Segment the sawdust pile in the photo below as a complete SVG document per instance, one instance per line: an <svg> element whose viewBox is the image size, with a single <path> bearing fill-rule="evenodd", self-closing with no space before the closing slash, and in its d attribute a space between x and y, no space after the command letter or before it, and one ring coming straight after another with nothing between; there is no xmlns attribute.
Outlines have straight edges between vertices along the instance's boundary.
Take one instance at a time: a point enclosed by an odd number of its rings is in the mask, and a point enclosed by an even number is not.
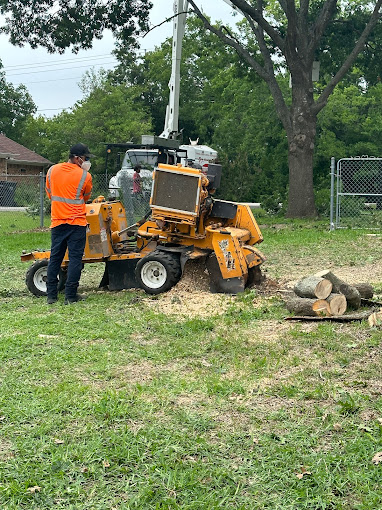
<svg viewBox="0 0 382 510"><path fill-rule="evenodd" d="M183 276L177 285L172 289L168 292L178 295L179 291L190 292L209 292L209 276L207 271L205 268L205 259L197 259L195 260L190 260L185 264Z"/></svg>
<svg viewBox="0 0 382 510"><path fill-rule="evenodd" d="M230 305L234 304L237 298L233 295L223 294L214 294L209 291L209 276L205 268L205 261L201 259L195 261L190 260L186 263L183 276L179 283L168 292L160 295L154 300L147 301L147 305L155 311L159 313L190 318L206 318L215 315L221 315L225 313ZM266 278L260 285L255 287L258 293L264 296L274 295L279 290L280 286L276 280Z"/></svg>
<svg viewBox="0 0 382 510"><path fill-rule="evenodd" d="M159 295L157 299L147 303L153 310L169 315L173 315L194 318L196 317L203 318L211 317L212 315L223 314L234 300L233 296L222 294L212 294L209 290L209 276L205 269L205 261L200 259L195 261L190 260L186 263L182 278L176 286L172 288L169 292Z"/></svg>

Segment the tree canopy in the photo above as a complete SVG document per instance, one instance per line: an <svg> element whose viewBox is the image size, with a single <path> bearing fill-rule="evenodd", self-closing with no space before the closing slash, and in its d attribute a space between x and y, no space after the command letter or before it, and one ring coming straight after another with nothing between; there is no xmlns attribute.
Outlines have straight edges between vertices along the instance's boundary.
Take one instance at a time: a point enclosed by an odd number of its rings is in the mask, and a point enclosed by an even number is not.
<svg viewBox="0 0 382 510"><path fill-rule="evenodd" d="M102 38L104 30L110 29L117 39L127 42L132 46L137 46L137 37L148 29L148 16L152 5L151 1L141 0L109 0L105 2L101 0L37 0L0 0L0 14L5 15L5 25L0 28L0 32L8 35L12 44L21 46L28 42L33 49L39 46L45 47L49 52L61 52L70 47L75 51L92 47L93 40Z"/></svg>

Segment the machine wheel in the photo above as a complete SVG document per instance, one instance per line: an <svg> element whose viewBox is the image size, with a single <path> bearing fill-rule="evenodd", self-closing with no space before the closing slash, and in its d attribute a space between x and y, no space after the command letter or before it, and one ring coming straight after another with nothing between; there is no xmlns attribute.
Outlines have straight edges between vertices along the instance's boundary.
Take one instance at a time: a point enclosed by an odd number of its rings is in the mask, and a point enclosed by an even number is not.
<svg viewBox="0 0 382 510"><path fill-rule="evenodd" d="M181 268L179 258L175 255L171 253L159 251L155 251L141 259L137 264L135 272L137 281L144 290L150 294L159 294L167 291L175 285L179 280L181 276Z"/></svg>
<svg viewBox="0 0 382 510"><path fill-rule="evenodd" d="M28 270L26 274L26 285L30 292L36 296L47 296L47 272L48 260L44 259L45 260L40 260L33 263ZM61 269L59 274L58 291L64 290L67 274L67 270Z"/></svg>

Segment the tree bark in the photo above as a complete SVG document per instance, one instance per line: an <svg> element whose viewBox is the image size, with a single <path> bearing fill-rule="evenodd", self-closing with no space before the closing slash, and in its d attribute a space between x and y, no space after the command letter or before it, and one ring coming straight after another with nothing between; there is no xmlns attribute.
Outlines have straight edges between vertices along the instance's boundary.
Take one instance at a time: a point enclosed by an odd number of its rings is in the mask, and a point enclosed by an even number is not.
<svg viewBox="0 0 382 510"><path fill-rule="evenodd" d="M358 291L360 294L361 298L366 299L370 299L373 297L374 293L372 285L368 283L358 283L353 285Z"/></svg>
<svg viewBox="0 0 382 510"><path fill-rule="evenodd" d="M294 90L292 97L291 118L291 128L287 129L288 145L289 179L289 184L288 207L286 216L292 218L313 217L317 217L317 211L315 205L313 181L313 157L315 144L317 117L311 113L310 107L313 102L313 98L310 92L312 90L311 79L310 80L310 88L306 94L306 86L301 88L301 83L309 81L309 78L305 76L297 76L294 81L298 81L300 86L292 83Z"/></svg>
<svg viewBox="0 0 382 510"><path fill-rule="evenodd" d="M328 280L314 276L309 276L302 279L297 282L294 287L294 291L297 295L301 297L312 298L325 299L331 294L332 290L332 283Z"/></svg>
<svg viewBox="0 0 382 510"><path fill-rule="evenodd" d="M366 319L370 316L370 312L363 312L349 315L335 316L296 316L286 317L285 320L294 321L292 320L303 321L303 320L310 321L325 321L342 322L361 321Z"/></svg>
<svg viewBox="0 0 382 510"><path fill-rule="evenodd" d="M329 270L324 270L314 275L316 276L328 279L333 285L333 293L340 293L345 295L348 303L352 308L356 309L360 307L361 303L361 298L360 294L357 289L353 286L348 285L347 283L340 279L336 276Z"/></svg>
<svg viewBox="0 0 382 510"><path fill-rule="evenodd" d="M330 307L327 301L320 299L315 299L303 298L296 296L287 299L285 303L288 311L292 312L298 315L313 316L325 315L330 315Z"/></svg>

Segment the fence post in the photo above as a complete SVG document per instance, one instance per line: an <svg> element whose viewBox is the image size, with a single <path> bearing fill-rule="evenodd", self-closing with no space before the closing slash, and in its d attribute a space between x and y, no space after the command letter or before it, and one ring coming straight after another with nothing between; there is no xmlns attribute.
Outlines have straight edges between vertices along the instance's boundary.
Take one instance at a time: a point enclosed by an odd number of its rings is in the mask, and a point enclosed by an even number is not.
<svg viewBox="0 0 382 510"><path fill-rule="evenodd" d="M330 231L332 231L335 229L334 224L334 186L335 178L334 180L335 174L335 159L333 156L331 159L331 173L330 171L331 179L331 184L330 205Z"/></svg>
<svg viewBox="0 0 382 510"><path fill-rule="evenodd" d="M41 228L44 227L44 187L45 189L44 182L44 172L40 172L40 184L39 188L40 194L40 226Z"/></svg>

